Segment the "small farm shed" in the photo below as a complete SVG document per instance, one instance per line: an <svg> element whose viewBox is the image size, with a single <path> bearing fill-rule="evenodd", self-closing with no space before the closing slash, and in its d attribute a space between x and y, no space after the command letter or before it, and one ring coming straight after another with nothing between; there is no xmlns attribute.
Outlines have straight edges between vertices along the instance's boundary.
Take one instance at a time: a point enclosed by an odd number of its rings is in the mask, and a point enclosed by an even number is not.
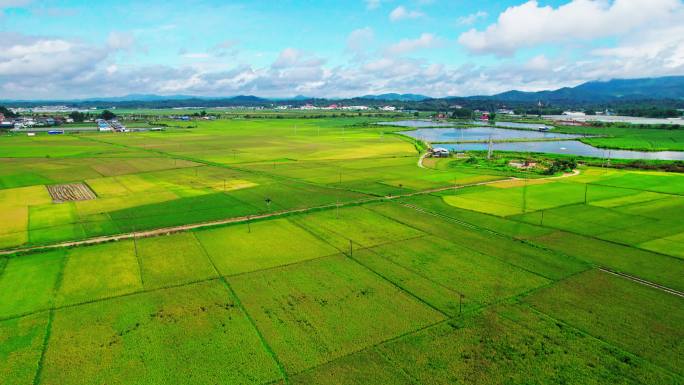
<svg viewBox="0 0 684 385"><path fill-rule="evenodd" d="M432 155L433 157L442 158L449 157L449 150L445 148L438 147L432 149Z"/></svg>

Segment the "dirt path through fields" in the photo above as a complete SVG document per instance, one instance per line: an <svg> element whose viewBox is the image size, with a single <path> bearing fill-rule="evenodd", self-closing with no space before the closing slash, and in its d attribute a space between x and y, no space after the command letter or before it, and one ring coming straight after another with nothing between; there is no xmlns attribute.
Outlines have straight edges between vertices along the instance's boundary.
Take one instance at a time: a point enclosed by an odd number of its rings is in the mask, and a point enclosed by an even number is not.
<svg viewBox="0 0 684 385"><path fill-rule="evenodd" d="M676 296L684 298L684 292L683 292L645 280L631 275L615 271L605 268L599 266L599 270L600 270L606 273L614 275L622 278L630 280L639 284L653 288L658 290L663 291Z"/></svg>
<svg viewBox="0 0 684 385"><path fill-rule="evenodd" d="M327 209L338 207L343 207L390 200L406 197L429 194L437 192L506 182L520 178L510 177L504 179L451 186L391 196L373 197L363 199L304 208L276 211L268 213L228 218L219 220L197 223L174 226L107 236L101 236L80 240L63 242L39 246L23 247L0 250L0 255L6 255L37 250L52 249L96 244L129 239L150 237L227 224L240 223L246 223L250 221ZM579 171L575 169L575 172L547 179L553 179L569 177L579 175Z"/></svg>

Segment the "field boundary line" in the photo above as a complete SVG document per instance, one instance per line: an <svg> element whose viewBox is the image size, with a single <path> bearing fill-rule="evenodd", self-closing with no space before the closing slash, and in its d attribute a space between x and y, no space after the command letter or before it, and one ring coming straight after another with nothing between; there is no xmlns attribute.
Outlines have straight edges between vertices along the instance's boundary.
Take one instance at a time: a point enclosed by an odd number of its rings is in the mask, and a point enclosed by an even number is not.
<svg viewBox="0 0 684 385"><path fill-rule="evenodd" d="M376 247L366 249L370 252L376 255L391 264L395 266L405 270L412 274L414 274L418 277L422 278L429 282L446 290L455 294L465 297L465 294L456 289L447 287L443 284L436 281L427 276L423 273L415 270L411 268L394 261L387 257L383 255L375 249ZM428 237L431 235L427 235L423 237ZM376 246L381 247L382 245Z"/></svg>
<svg viewBox="0 0 684 385"><path fill-rule="evenodd" d="M1 259L0 257L0 279L1 279L4 273L6 267L9 263L9 258L2 257Z"/></svg>
<svg viewBox="0 0 684 385"><path fill-rule="evenodd" d="M499 216L492 214L478 211L467 208L457 207L459 209L499 219L503 219L522 224L549 229L555 231L560 231L588 238L595 240L629 248L644 252L650 253L677 260L684 260L683 258L678 257L653 250L645 249L636 245L631 245L613 240L596 237L604 233L595 235L585 234L566 229L529 222L522 220L520 216L553 210L560 208L566 208L579 205L585 205L582 202L566 204L547 209L542 209L506 216ZM573 258L586 263L586 262L573 256L566 255L554 250L538 244L526 239L520 239L504 234L499 233L483 227L479 227L483 230L522 242L535 247ZM640 215L634 215L647 219L655 219ZM437 215L451 218L443 214L435 213ZM610 227L614 230L623 230L625 229ZM609 210L615 210L612 208L605 208ZM547 179L560 178L558 177L553 177ZM503 182L501 180L492 182ZM612 186L603 186L606 187L614 187ZM585 204L590 206L590 203ZM431 213L434 212L427 210Z"/></svg>
<svg viewBox="0 0 684 385"><path fill-rule="evenodd" d="M288 374L284 366L260 330L252 317L244 306L236 293L226 278L221 273L218 269L213 259L197 236L193 233L193 238L212 265L215 272L219 277L218 279L221 281L239 308L248 320L259 339L263 347L271 357L278 368L279 371L285 384L290 384Z"/></svg>
<svg viewBox="0 0 684 385"><path fill-rule="evenodd" d="M674 372L670 369L662 366L660 364L656 363L649 359L624 348L614 343L605 340L596 336L588 331L573 324L558 318L541 310L529 303L523 301L518 304L525 307L542 316L563 324L605 345L613 348L621 352L635 357L657 368L678 378L682 378L681 374ZM509 318L504 316L504 318L509 319Z"/></svg>
<svg viewBox="0 0 684 385"><path fill-rule="evenodd" d="M43 340L41 352L34 377L32 383L34 385L39 385L42 374L45 358L49 343L51 332L54 315L55 309L48 310L48 318L46 326L45 334Z"/></svg>
<svg viewBox="0 0 684 385"><path fill-rule="evenodd" d="M350 244L351 250L342 250L338 248L330 242L322 238L301 224L296 224L300 227L322 241L327 243L332 247L339 250L342 255L351 260L366 270L377 276L421 303L436 311L446 318L450 318L451 316L405 288L363 263L353 256L353 251L367 251L376 255L384 259L387 259L372 249L374 248L384 246L426 237L428 234L419 230L422 234L417 236L399 240L393 240L372 246L365 246L358 242L355 243L360 246L358 249L353 249L354 241L333 230L325 229L326 231L342 237L344 239L349 240ZM461 293L445 287L443 288L461 295ZM437 285L441 285L427 278L420 276ZM412 270L405 268L408 271L413 272ZM389 263L395 263L392 261L388 260ZM402 267L404 266L396 265Z"/></svg>
<svg viewBox="0 0 684 385"><path fill-rule="evenodd" d="M389 196L374 196L370 195L366 198L337 203L332 203L316 206L276 211L265 213L220 219L218 220L172 226L133 232L101 236L73 241L61 242L49 244L5 249L0 249L0 256L25 252L103 243L113 241L119 241L135 237L144 238L190 230L256 220L327 209L338 207L344 207L376 202L380 202L421 195L426 195L438 192L499 183L520 179L515 177L506 177L501 179L456 185L442 187ZM578 173L568 174L552 178L561 178L579 175L579 170L574 170ZM244 171L243 169L226 167L233 170ZM350 190L337 188L339 190L355 192ZM310 185L321 187L320 185L308 183Z"/></svg>
<svg viewBox="0 0 684 385"><path fill-rule="evenodd" d="M309 368L304 369L291 373L292 376L296 376L314 371L318 368L344 358L379 347L382 345L422 332L426 330L454 320L455 319L450 317L421 327L420 328L403 333L378 342L365 347L354 350L324 362L322 362ZM268 384L274 384L278 381L273 381Z"/></svg>
<svg viewBox="0 0 684 385"><path fill-rule="evenodd" d="M394 282L380 273L361 262L356 258L351 255L344 254L346 257L364 269L370 272L388 283L392 286L396 288L401 292L406 293L410 297L426 306L440 314L445 319L450 319L451 316L435 306L395 282Z"/></svg>
<svg viewBox="0 0 684 385"><path fill-rule="evenodd" d="M393 362L378 346L371 348L376 353L391 367L396 369L408 380L415 385L421 385L420 380L408 372L405 368L401 367L398 363Z"/></svg>
<svg viewBox="0 0 684 385"><path fill-rule="evenodd" d="M153 288L151 289L134 291L116 295L97 298L79 302L63 304L58 306L44 308L40 308L36 310L22 313L9 315L10 316L0 317L0 321L4 321L26 317L39 313L54 310L59 310L72 308L121 298L155 292L164 290L178 288L217 280L221 277L217 276L186 282Z"/></svg>
<svg viewBox="0 0 684 385"><path fill-rule="evenodd" d="M482 227L442 214L436 213L418 206L410 204L400 203L400 205L409 208L427 215L435 216L477 232L485 233L529 246L566 257L564 254L559 254L552 250L541 248L524 240L519 239ZM459 244L456 245L480 254L497 260L503 263L526 272L540 277L550 281L558 281L556 279L515 264L507 260L484 253L472 247ZM454 243L451 240L435 234L431 234L429 235ZM403 224L411 226L405 223Z"/></svg>
<svg viewBox="0 0 684 385"><path fill-rule="evenodd" d="M80 240L41 245L6 249L0 250L0 255L9 255L22 252L96 244L133 238L133 236L144 238L197 229L244 222L288 215L341 207L345 207L394 200L400 198L429 194L437 192L511 181L511 178L489 181L479 182L455 186L451 186L390 196L376 196L337 203L332 203L316 206L276 211L258 214L241 216L203 222L172 226L140 231L94 237Z"/></svg>
<svg viewBox="0 0 684 385"><path fill-rule="evenodd" d="M216 274L205 278L197 279L184 282L174 283L151 288L143 288L140 290L124 293L112 296L107 296L74 303L69 303L57 306L53 303L47 307L42 307L31 311L3 316L0 316L0 321L4 321L21 318L53 310L59 310L112 300L124 297L146 294L164 290L172 289L219 280L222 277L229 278L234 277L284 268L323 259L343 256L343 252L334 253L294 262L255 270L231 274L222 275L217 272ZM377 245L380 246L400 242L405 240L391 241ZM65 258L62 264L66 264L67 255ZM61 273L58 279L61 286ZM55 295L59 294L56 291ZM332 248L339 250L335 247Z"/></svg>
<svg viewBox="0 0 684 385"><path fill-rule="evenodd" d="M684 298L684 292L662 285L627 274L604 267L598 265L597 269L605 273L611 274L624 279L630 280L636 283L653 288L666 293L683 298Z"/></svg>

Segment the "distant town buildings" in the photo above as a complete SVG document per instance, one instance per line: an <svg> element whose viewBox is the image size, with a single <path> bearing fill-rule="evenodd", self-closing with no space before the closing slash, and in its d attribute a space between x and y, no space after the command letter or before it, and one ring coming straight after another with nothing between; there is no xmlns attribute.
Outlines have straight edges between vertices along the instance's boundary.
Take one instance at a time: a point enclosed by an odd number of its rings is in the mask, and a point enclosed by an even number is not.
<svg viewBox="0 0 684 385"><path fill-rule="evenodd" d="M513 110L509 109L502 108L497 110L496 109L496 114L499 115L515 115L515 113Z"/></svg>
<svg viewBox="0 0 684 385"><path fill-rule="evenodd" d="M563 115L571 117L577 117L586 116L586 113L578 111L565 111L564 110Z"/></svg>

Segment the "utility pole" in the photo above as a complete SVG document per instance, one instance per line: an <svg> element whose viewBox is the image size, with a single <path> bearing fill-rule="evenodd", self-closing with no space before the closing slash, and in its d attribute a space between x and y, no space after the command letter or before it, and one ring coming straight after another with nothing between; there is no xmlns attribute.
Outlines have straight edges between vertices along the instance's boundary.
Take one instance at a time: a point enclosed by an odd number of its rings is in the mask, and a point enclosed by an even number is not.
<svg viewBox="0 0 684 385"><path fill-rule="evenodd" d="M526 177L524 181L523 192L523 206L522 204L523 214L527 213L526 212L526 204L527 186L527 179Z"/></svg>
<svg viewBox="0 0 684 385"><path fill-rule="evenodd" d="M492 156L493 152L493 142L492 137L490 134L488 146L488 150L487 159L490 160Z"/></svg>

